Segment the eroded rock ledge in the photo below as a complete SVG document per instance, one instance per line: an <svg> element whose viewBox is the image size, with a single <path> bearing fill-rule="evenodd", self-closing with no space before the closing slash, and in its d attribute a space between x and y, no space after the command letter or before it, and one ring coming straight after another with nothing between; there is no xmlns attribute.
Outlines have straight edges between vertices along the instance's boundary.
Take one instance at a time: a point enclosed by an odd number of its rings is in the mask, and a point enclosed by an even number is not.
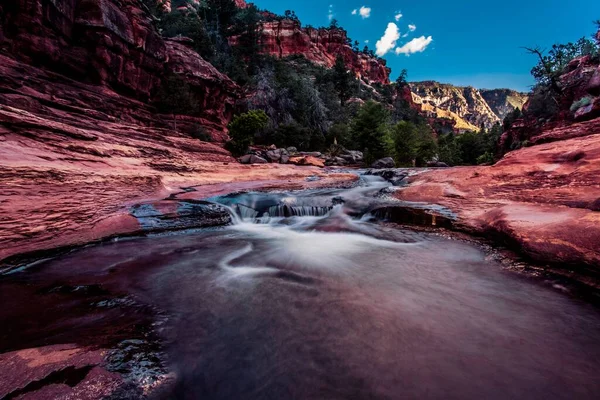
<svg viewBox="0 0 600 400"><path fill-rule="evenodd" d="M585 281L587 276L597 279L600 275L600 159L600 118L543 133L565 139L521 149L508 154L494 166L462 167L427 171L409 178L409 186L394 193L398 199L439 204L453 211L458 217L457 223L470 232L506 242L537 261L570 270L581 280Z"/></svg>
<svg viewBox="0 0 600 400"><path fill-rule="evenodd" d="M143 231L139 221L130 210L136 204L163 200L187 187L210 184L225 184L221 190L228 190L228 183L258 181L265 186L303 185L306 177L316 175L324 178L312 184L331 184L339 179L356 179L350 175L333 176L314 168L297 169L290 166L241 166L218 143L228 138L226 128L240 90L232 81L183 44L175 41L164 41L153 28L149 14L137 0L19 0L0 5L0 260L17 254L85 243L114 235ZM175 74L191 88L200 107L195 115L159 115L151 100L168 74ZM188 133L200 125L213 139L212 144L192 138Z"/></svg>

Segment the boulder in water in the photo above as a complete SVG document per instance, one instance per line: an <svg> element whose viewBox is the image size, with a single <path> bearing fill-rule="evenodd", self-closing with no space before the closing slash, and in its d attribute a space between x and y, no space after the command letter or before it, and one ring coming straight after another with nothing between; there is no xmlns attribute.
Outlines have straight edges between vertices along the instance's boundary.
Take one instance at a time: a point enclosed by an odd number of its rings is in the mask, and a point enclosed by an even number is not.
<svg viewBox="0 0 600 400"><path fill-rule="evenodd" d="M340 155L340 157L349 163L354 163L352 164L360 163L362 162L364 157L362 152L354 150L345 150L343 154Z"/></svg>
<svg viewBox="0 0 600 400"><path fill-rule="evenodd" d="M404 169L379 169L377 170L369 170L364 174L367 175L379 176L391 183L394 186L401 186L406 184L406 179L409 175L408 170Z"/></svg>
<svg viewBox="0 0 600 400"><path fill-rule="evenodd" d="M289 158L289 162L292 164L303 166L314 166L322 168L325 166L324 161L324 160L311 156L297 156Z"/></svg>
<svg viewBox="0 0 600 400"><path fill-rule="evenodd" d="M247 154L239 159L240 163L245 164L262 164L269 163L265 159L259 156L252 154Z"/></svg>
<svg viewBox="0 0 600 400"><path fill-rule="evenodd" d="M395 166L395 162L392 157L387 157L378 160L374 162L371 166L371 168L379 169L394 168Z"/></svg>
<svg viewBox="0 0 600 400"><path fill-rule="evenodd" d="M281 158L282 154L281 149L276 149L274 150L270 150L266 152L266 158L272 162L279 162Z"/></svg>
<svg viewBox="0 0 600 400"><path fill-rule="evenodd" d="M343 166L348 164L348 163L344 158L340 157L328 157L325 161L325 165L330 166Z"/></svg>

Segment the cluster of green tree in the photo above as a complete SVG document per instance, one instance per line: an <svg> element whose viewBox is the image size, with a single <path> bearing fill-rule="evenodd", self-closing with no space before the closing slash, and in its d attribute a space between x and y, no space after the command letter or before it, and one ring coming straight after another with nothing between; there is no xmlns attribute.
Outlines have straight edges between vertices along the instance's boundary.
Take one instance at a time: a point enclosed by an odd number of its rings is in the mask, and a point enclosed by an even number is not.
<svg viewBox="0 0 600 400"><path fill-rule="evenodd" d="M478 132L467 132L457 135L453 133L442 134L438 136L438 160L452 166L459 165L467 165L490 164L494 163L497 159L500 151L499 146L500 138L503 132L503 127L500 123L496 123L491 129L487 130L483 128Z"/></svg>
<svg viewBox="0 0 600 400"><path fill-rule="evenodd" d="M390 91L389 98L384 98L374 89L358 79L349 71L342 57L338 57L333 68L329 69L315 65L299 54L283 59L263 56L259 63L250 89L253 94L248 101L247 108L252 109L264 110L269 118L269 125L256 139L257 144L274 144L281 147L293 146L303 150L324 150L334 143L335 130L342 126L348 126L358 111L360 100L350 102L351 97L367 101L375 99L384 103L386 107L391 109L391 121L418 119L418 113L410 108L408 102L402 100L392 93L396 88L406 84L406 75L402 75L397 84L383 86ZM352 148L352 143L344 143L347 147Z"/></svg>
<svg viewBox="0 0 600 400"><path fill-rule="evenodd" d="M320 143L327 146L302 147L311 136L311 130L296 123L281 125L272 131L272 119L262 110L253 110L235 117L229 127L232 141L228 143L228 149L235 155L244 154L248 146L256 142L263 143L275 143L280 146L298 146L302 149L330 149L349 148L363 151L367 163L385 157L393 157L398 166L425 166L429 161L436 160L452 166L465 165L491 164L495 162L499 151L499 141L504 128L499 122L487 131L484 127L478 132L467 132L460 134L450 133L436 135L431 127L423 119L403 120L395 121L389 107L384 104L372 101L368 101L360 107L355 109L355 113L348 120L335 123L327 131L324 138ZM517 118L521 112L517 109L506 118Z"/></svg>
<svg viewBox="0 0 600 400"><path fill-rule="evenodd" d="M365 150L368 159L375 159L385 155L389 149L389 125L404 121L423 127L427 123L399 93L406 84L406 71L402 72L396 82L390 85L376 85L375 90L354 77L348 70L343 59L338 57L333 68L329 70L313 64L300 55L284 59L270 59L262 64L256 85L255 94L250 101L249 108L265 110L270 119L269 126L256 141L262 144L275 144L279 146L293 146L303 150L325 150L336 144L351 149ZM361 100L367 102L361 108ZM361 99L350 102L350 98Z"/></svg>
<svg viewBox="0 0 600 400"><path fill-rule="evenodd" d="M247 109L262 110L269 116L269 123L267 127L256 139L258 144L275 144L280 147L286 147L293 146L303 150L320 149L324 146L326 132L336 122L347 117L348 110L341 105L339 93L335 87L332 71L312 64L303 57L299 56L285 59L279 59L271 57L263 57L258 68L251 87L253 94L248 100Z"/></svg>
<svg viewBox="0 0 600 400"><path fill-rule="evenodd" d="M162 35L168 38L180 36L188 37L193 40L193 47L201 56L235 81L243 85L249 82L252 74L255 70L259 55L259 23L264 17L258 8L251 4L247 8L238 9L233 0L206 0L198 2L187 0L173 0L171 4L171 12L166 12L162 6L155 0L143 0L155 18L157 27ZM230 37L237 37L238 46L230 46Z"/></svg>
<svg viewBox="0 0 600 400"><path fill-rule="evenodd" d="M365 154L365 160L369 162L380 158L389 156L393 157L399 166L424 166L430 161L435 160L443 162L449 165L472 165L493 163L499 151L498 143L503 131L502 124L497 124L489 130L483 128L478 132L468 132L461 134L448 133L436 135L431 126L421 117L417 114L410 114L404 115L400 118L394 118L394 113L398 107L391 110L383 104L370 101L362 106L351 120L349 125L338 124L331 128L339 144L362 150ZM331 130L329 136L333 136Z"/></svg>
<svg viewBox="0 0 600 400"><path fill-rule="evenodd" d="M397 120L394 116L396 108L384 103L369 100L361 106L348 122L340 122L332 126L327 135L327 143L363 151L366 163L369 163L380 158L392 156L398 165L407 166L417 165L421 167L436 156L437 146L435 135L430 126L421 118Z"/></svg>
<svg viewBox="0 0 600 400"><path fill-rule="evenodd" d="M253 94L241 111L250 110L235 117L230 126L231 142L226 146L236 155L243 154L251 144L274 144L280 147L293 146L301 150L326 150L336 146L364 151L367 162L392 155L400 166L425 165L429 160L438 159L452 165L492 162L502 127L496 127L489 132L468 133L456 136L438 131L439 139L427 122L405 99L404 92L408 75L404 69L392 85L367 85L352 74L343 58L339 55L332 70L317 66L300 55L281 59L260 54L258 23L269 16L252 6L238 10L232 0L207 0L199 3L181 0L172 2L173 11L169 13L156 12L157 23L163 35L169 37L183 35L193 39L195 50L219 69L244 86ZM166 78L159 97L161 112L177 114L194 114L199 106L184 81L174 75ZM298 19L290 10L282 18ZM230 36L235 36L238 46L230 46ZM358 42L348 42L358 52ZM335 20L330 27L340 29Z"/></svg>
<svg viewBox="0 0 600 400"><path fill-rule="evenodd" d="M240 156L246 153L249 146L252 145L256 136L267 127L269 119L263 110L251 110L251 111L235 116L229 125L229 132L231 139L230 141L226 143L226 149L230 151L234 156Z"/></svg>

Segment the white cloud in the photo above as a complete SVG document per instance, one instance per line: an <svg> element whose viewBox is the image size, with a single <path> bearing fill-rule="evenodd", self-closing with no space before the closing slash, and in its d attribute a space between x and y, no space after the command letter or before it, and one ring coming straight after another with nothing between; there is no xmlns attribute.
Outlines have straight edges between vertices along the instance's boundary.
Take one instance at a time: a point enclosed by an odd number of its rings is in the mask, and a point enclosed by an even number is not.
<svg viewBox="0 0 600 400"><path fill-rule="evenodd" d="M414 39L400 47L395 48L395 53L399 55L400 54L404 54L408 56L411 54L422 52L426 49L433 40L431 36L427 37L423 36Z"/></svg>
<svg viewBox="0 0 600 400"><path fill-rule="evenodd" d="M376 54L381 57L393 49L396 45L397 40L400 38L400 35L398 27L395 23L388 23L388 24L384 34L376 43Z"/></svg>
<svg viewBox="0 0 600 400"><path fill-rule="evenodd" d="M366 44L368 44L370 41L368 39L363 42Z"/></svg>
<svg viewBox="0 0 600 400"><path fill-rule="evenodd" d="M335 15L333 11L333 4L330 4L329 6L328 13L328 17L329 21L332 21Z"/></svg>
<svg viewBox="0 0 600 400"><path fill-rule="evenodd" d="M354 15L356 15L358 11L359 10L355 9L353 10L352 10L351 14Z"/></svg>
<svg viewBox="0 0 600 400"><path fill-rule="evenodd" d="M399 21L403 16L403 15L399 10L396 15L394 17L396 21Z"/></svg>
<svg viewBox="0 0 600 400"><path fill-rule="evenodd" d="M417 28L416 25L412 24L410 24L409 23L408 28L410 32L414 32Z"/></svg>
<svg viewBox="0 0 600 400"><path fill-rule="evenodd" d="M361 6L360 10L359 8L359 13L363 19L369 18L371 14L371 7Z"/></svg>

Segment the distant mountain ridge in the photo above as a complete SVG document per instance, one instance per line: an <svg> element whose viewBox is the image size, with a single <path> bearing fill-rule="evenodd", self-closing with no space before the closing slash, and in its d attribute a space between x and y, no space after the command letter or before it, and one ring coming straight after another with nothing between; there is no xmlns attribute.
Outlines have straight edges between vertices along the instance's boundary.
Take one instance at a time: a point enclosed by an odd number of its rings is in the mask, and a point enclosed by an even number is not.
<svg viewBox="0 0 600 400"><path fill-rule="evenodd" d="M527 100L527 95L510 89L477 89L473 87L464 87L441 83L434 81L424 81L420 82L411 82L410 85L414 102L421 106L422 111L432 117L453 119L456 123L455 128L461 131L480 130L482 125L489 129L495 124L502 121L508 113L512 112L516 108L522 108Z"/></svg>
<svg viewBox="0 0 600 400"><path fill-rule="evenodd" d="M511 112L516 108L522 109L528 99L528 94L510 89L480 89L479 91L494 113L502 120Z"/></svg>

